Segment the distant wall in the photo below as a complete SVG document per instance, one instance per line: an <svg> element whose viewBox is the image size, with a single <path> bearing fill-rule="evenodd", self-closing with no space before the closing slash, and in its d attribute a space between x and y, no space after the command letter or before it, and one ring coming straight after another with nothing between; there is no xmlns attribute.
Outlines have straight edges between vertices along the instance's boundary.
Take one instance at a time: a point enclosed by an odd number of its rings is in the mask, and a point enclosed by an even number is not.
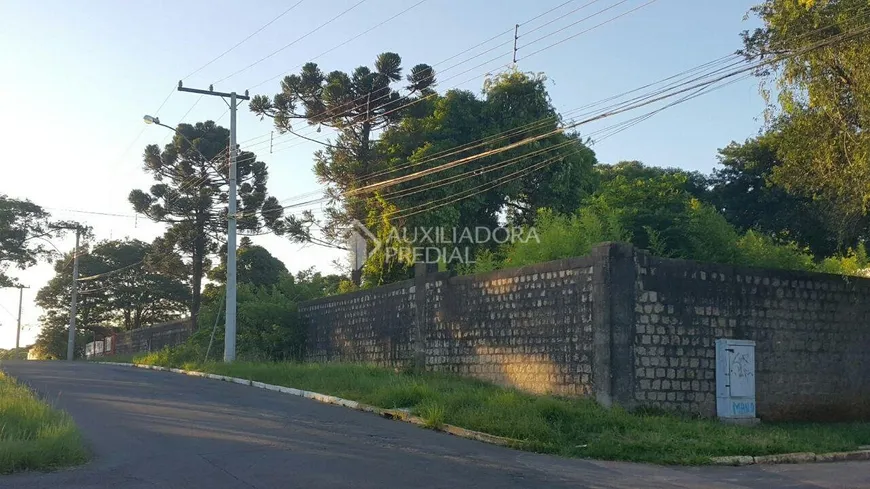
<svg viewBox="0 0 870 489"><path fill-rule="evenodd" d="M309 327L307 358L312 361L358 361L398 367L417 366L475 377L534 392L593 396L603 404L617 403L626 407L651 406L715 416L715 338L751 339L757 341L756 358L757 414L764 418L781 419L870 416L870 280L831 275L745 268L655 257L624 243L604 243L588 256L469 276L432 273L420 265L414 280L305 303L299 308Z"/></svg>
<svg viewBox="0 0 870 489"><path fill-rule="evenodd" d="M105 354L128 354L154 351L169 346L175 346L185 342L192 332L191 325L189 317L177 320L114 334L109 341L111 348L106 345Z"/></svg>

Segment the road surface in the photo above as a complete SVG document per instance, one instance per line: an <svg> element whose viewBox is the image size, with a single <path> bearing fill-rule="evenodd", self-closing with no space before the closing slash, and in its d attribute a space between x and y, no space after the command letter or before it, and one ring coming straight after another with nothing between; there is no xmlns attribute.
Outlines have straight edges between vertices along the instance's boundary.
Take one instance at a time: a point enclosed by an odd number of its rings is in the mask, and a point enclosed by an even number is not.
<svg viewBox="0 0 870 489"><path fill-rule="evenodd" d="M134 368L81 363L49 362L4 362L3 369L73 416L96 455L86 466L46 474L34 473L0 476L0 488L210 489L271 488L493 488L670 488L715 489L758 488L769 489L870 488L870 462L773 466L674 468L635 464L569 459L522 452L463 439L341 407L326 405L307 399L231 383Z"/></svg>

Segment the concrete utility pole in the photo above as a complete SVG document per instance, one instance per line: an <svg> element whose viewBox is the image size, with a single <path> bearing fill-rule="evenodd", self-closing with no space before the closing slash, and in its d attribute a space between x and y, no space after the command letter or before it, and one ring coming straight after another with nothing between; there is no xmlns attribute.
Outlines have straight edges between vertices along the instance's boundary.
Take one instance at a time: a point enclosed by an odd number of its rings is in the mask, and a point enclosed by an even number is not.
<svg viewBox="0 0 870 489"><path fill-rule="evenodd" d="M19 292L19 303L17 325L17 329L16 336L15 347L17 350L20 346L21 321L22 318L23 290L30 287L18 286Z"/></svg>
<svg viewBox="0 0 870 489"><path fill-rule="evenodd" d="M250 99L247 89L244 95L239 95L235 92L227 93L215 92L211 85L208 90L184 88L179 80L178 90L197 94L219 96L224 99L229 98L228 104L230 112L229 170L228 215L227 256L226 304L225 321L225 343L224 362L231 362L235 360L236 352L236 281L237 267L236 263L237 245L236 241L237 211L237 173L236 160L237 156L236 129L236 120L238 101Z"/></svg>
<svg viewBox="0 0 870 489"><path fill-rule="evenodd" d="M21 322L22 316L23 294L23 289L30 288L25 286L18 285L16 286L10 286L5 288L15 288L19 289L19 304L17 322L17 327L15 347L17 350L20 346L20 342Z"/></svg>
<svg viewBox="0 0 870 489"><path fill-rule="evenodd" d="M74 251L73 268L73 274L71 298L70 319L67 352L67 361L74 361L75 336L77 305L77 286L79 270L79 257L80 231L80 227L76 226L76 239Z"/></svg>
<svg viewBox="0 0 870 489"><path fill-rule="evenodd" d="M76 238L73 259L73 272L70 314L68 343L67 348L67 361L74 361L75 335L77 304L77 292L80 236L81 236L82 227L78 224L74 226L53 226L54 229L60 229L75 230L76 234Z"/></svg>

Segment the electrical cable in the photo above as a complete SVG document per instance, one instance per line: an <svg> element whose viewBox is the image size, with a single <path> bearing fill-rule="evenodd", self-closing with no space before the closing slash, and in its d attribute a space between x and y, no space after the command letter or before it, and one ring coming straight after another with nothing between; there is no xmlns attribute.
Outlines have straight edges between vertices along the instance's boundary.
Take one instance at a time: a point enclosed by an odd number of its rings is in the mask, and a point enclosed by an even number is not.
<svg viewBox="0 0 870 489"><path fill-rule="evenodd" d="M649 0L649 1L639 6L625 12L619 15L585 30L579 32L531 53L518 59L517 61L523 60L540 53L541 52L545 51L585 33L614 21L652 4L658 0ZM524 47L539 41L556 33L551 34L537 39L523 46ZM627 0L624 0L619 3L622 3Z"/></svg>
<svg viewBox="0 0 870 489"><path fill-rule="evenodd" d="M364 3L367 0L360 0L360 1L320 25L312 30L301 36L275 51L244 67L214 82L216 84L227 80L249 69L281 52L330 24Z"/></svg>
<svg viewBox="0 0 870 489"><path fill-rule="evenodd" d="M569 129L597 120L648 105L652 103L690 91L699 87L709 85L754 69L766 64L770 64L776 61L767 61L739 69L738 69L709 81L705 81L674 92L621 108L612 110L581 121L563 127L544 134L527 138L518 142L446 163L442 165L399 177L354 189L344 193L347 197L408 181L438 172L488 156L499 153L540 140L551 135L562 133ZM853 36L866 32L868 28L852 31ZM812 48L817 49L836 41L827 41Z"/></svg>
<svg viewBox="0 0 870 489"><path fill-rule="evenodd" d="M187 79L196 74L202 70L220 59L268 27L291 11L303 2L305 0L300 0L282 12L271 20L249 35L222 53L198 68L184 77L182 79Z"/></svg>
<svg viewBox="0 0 870 489"><path fill-rule="evenodd" d="M531 42L533 43L551 36L563 30L576 24L605 12L629 0L620 0L618 3L611 6L573 23L568 26L543 36ZM625 16L656 1L657 0L652 0L642 5L574 35L569 38L573 38L607 24L617 19ZM401 106L374 117L371 117L363 122L370 122L376 117L380 117L415 104L432 97L438 93L434 93L429 95L415 99L413 102ZM511 44L512 40L493 47L472 57L448 67L443 71L448 71L482 55L490 52L500 47ZM455 78L505 56L510 55L512 51L503 53L488 61L441 81L442 83L451 79ZM335 117L342 117L347 115L357 109L359 104L355 104L366 98L364 95L349 102L355 106L339 114ZM409 94L395 101L391 100L367 110L368 112L382 108L390 104L394 104L406 99L411 95ZM531 54L526 57L536 54L543 50L548 49L565 41L564 40L547 47ZM366 102L375 102L392 95L386 94ZM445 61L433 64L433 73L430 77L435 77L434 68ZM475 46L459 54L461 55L477 47ZM511 31L507 30L497 36L504 35Z"/></svg>
<svg viewBox="0 0 870 489"><path fill-rule="evenodd" d="M601 0L592 0L580 6L569 12L562 17L558 17L532 29L517 35L517 39L521 38L530 34L564 18L564 16L570 15L586 8L596 3ZM572 2L566 2L561 5L564 5ZM520 27L525 24L519 24ZM530 21L525 22L529 23Z"/></svg>
<svg viewBox="0 0 870 489"><path fill-rule="evenodd" d="M416 3L383 21L329 49L313 57L310 61L312 61L332 52L337 49L344 46L353 41L395 19L429 0L421 0ZM284 75L288 71L292 71L304 65L306 63L301 63L288 70L282 71L281 73L250 87L252 90L264 84L272 81Z"/></svg>
<svg viewBox="0 0 870 489"><path fill-rule="evenodd" d="M134 263L117 269L106 272L85 277L81 277L76 280L79 282L83 282L95 280L103 277L112 275L121 271L143 264L142 260Z"/></svg>
<svg viewBox="0 0 870 489"><path fill-rule="evenodd" d="M739 57L739 55L731 54L700 65L671 76L643 86L602 100L570 111L571 112L584 108L593 107L600 104L641 90L681 76L684 76L717 64L721 64L726 61L735 57ZM548 122L557 118L558 117L549 117L518 128L514 128L505 132L483 138L482 140L488 140L494 137L501 138L503 134L511 135L518 130L538 124ZM433 159L437 154L436 155L432 155L422 162L414 162L409 165L414 166ZM462 151L458 148L448 154L451 154ZM398 167L397 169L384 170L383 172L390 172L398 170ZM711 73L716 73L722 70L724 68L721 68ZM828 27L822 27L814 31L819 31ZM812 32L803 35L805 36L814 33ZM630 100L635 100L643 97L638 97ZM318 201L329 200L327 199L319 199ZM701 78L700 76L694 80ZM444 150L448 152L452 150ZM466 143L467 145L472 143Z"/></svg>

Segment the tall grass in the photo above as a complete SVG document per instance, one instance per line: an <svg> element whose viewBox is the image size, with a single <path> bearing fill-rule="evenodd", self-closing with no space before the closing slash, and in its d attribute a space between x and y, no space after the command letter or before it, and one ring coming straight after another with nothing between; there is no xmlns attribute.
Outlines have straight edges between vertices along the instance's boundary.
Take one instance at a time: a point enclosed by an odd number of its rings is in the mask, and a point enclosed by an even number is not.
<svg viewBox="0 0 870 489"><path fill-rule="evenodd" d="M569 399L533 395L481 381L444 374L428 373L422 375L365 365L345 364L259 363L169 363L172 355L154 353L136 358L137 363L160 362L164 365L236 377L333 395L385 408L408 408L434 428L446 424L519 440L524 449L567 456L673 464L700 464L709 462L710 457L733 455L761 455L794 452L822 452L851 450L870 443L870 423L814 424L777 424L748 427L728 425L716 421L662 413L642 412L632 413L619 409L605 409L588 399Z"/></svg>
<svg viewBox="0 0 870 489"><path fill-rule="evenodd" d="M63 412L52 408L38 399L26 388L0 371L0 474L28 470L47 470L84 463L89 459L89 453L85 447L79 432L70 416Z"/></svg>

